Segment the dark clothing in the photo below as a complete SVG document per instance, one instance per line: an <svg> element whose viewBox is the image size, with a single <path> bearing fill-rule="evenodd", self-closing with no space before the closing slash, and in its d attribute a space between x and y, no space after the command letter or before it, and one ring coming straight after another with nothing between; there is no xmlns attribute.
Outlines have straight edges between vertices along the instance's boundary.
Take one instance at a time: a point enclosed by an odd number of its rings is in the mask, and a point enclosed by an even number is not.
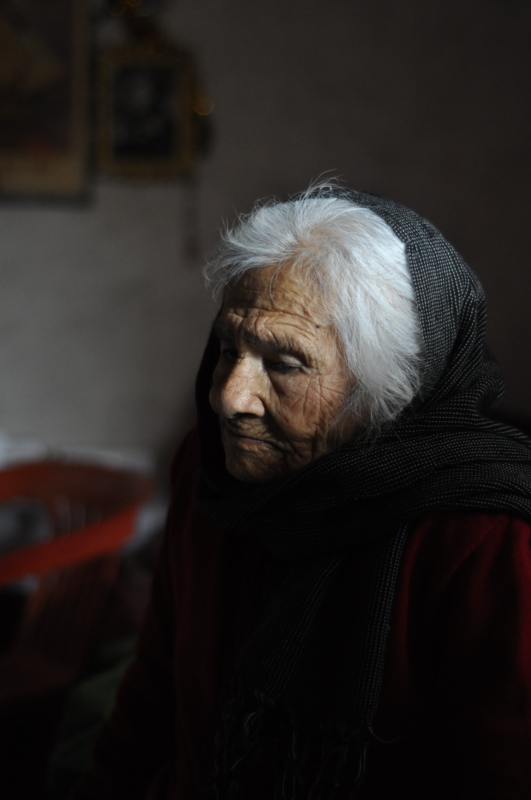
<svg viewBox="0 0 531 800"><path fill-rule="evenodd" d="M366 776L360 796L366 800L385 800L398 794L411 800L441 799L529 800L531 781L531 528L527 522L501 515L454 512L424 519L411 527L401 564L386 657L383 682L374 729L375 736L391 744L373 744L368 748ZM196 441L190 436L181 447L175 465L175 486L168 528L159 558L152 602L138 644L138 655L120 689L116 709L97 744L95 773L80 784L71 798L109 800L196 800L212 782L215 735L237 657L263 603L264 567L270 560L255 537L226 537L198 512L192 500L197 470ZM249 800L270 800L258 765L248 776Z"/></svg>
<svg viewBox="0 0 531 800"><path fill-rule="evenodd" d="M255 485L242 484L227 472L217 417L207 400L220 348L216 335L210 337L199 372L196 392L201 465L196 500L199 511L226 534L258 538L272 557L292 565L245 643L219 731L217 789L221 800L236 800L246 766L268 755L281 800L337 799L336 786L350 786L354 798L375 723L393 604L407 533L421 519L452 513L501 514L531 520L531 442L524 434L492 419L492 411L504 391L501 371L485 347L486 302L480 282L440 232L414 212L389 200L349 190L316 188L314 196L285 203L282 212L295 226L306 202L316 200L349 214L348 203L359 207L354 213L379 215L402 242L414 292L423 345L424 360L419 391L401 413L367 435L355 435L338 448L277 479ZM326 257L332 264L342 248L332 226L312 230L327 243ZM352 366L357 390L369 387L373 376ZM396 267L384 261L374 273L373 293L382 292L379 275ZM382 312L373 313L371 332L378 339L385 326ZM354 283L359 275L354 256L348 265ZM394 329L385 334L386 345L401 333ZM373 413L384 395L367 401ZM238 259L236 250L224 256ZM350 313L357 315L354 297Z"/></svg>

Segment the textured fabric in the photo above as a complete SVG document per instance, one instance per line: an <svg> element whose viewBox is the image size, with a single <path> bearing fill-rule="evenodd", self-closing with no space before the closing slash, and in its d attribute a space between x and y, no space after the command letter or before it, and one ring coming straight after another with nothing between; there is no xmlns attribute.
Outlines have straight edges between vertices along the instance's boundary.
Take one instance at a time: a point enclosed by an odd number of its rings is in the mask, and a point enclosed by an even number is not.
<svg viewBox="0 0 531 800"><path fill-rule="evenodd" d="M500 371L484 346L486 307L480 283L437 229L413 212L387 200L355 192L334 192L380 215L404 243L418 306L426 360L421 391L399 419L386 426L376 438L358 438L288 477L260 486L243 486L226 474L216 419L208 406L207 395L217 354L217 343L211 338L198 376L197 391L202 458L197 500L201 512L228 533L258 535L271 555L292 566L243 651L239 672L244 686L253 687L256 703L229 707L221 736L225 743L221 795L237 796L237 770L232 768L261 736L260 725L237 738L245 717L269 712L286 717L285 731L313 723L319 726L325 754L331 753L327 778L316 757L306 758L309 774L298 769L296 755L282 767L290 797L334 790L329 780L356 783L358 764L351 759L368 741L377 706L389 616L407 525L420 516L450 509L506 512L531 518L531 449L526 436L488 417L503 391ZM294 752L294 742L284 749Z"/></svg>
<svg viewBox="0 0 531 800"><path fill-rule="evenodd" d="M374 725L377 741L368 748L366 774L359 800L388 800L396 795L411 800L527 800L531 795L531 639L531 528L529 523L505 516L447 513L412 524L402 559L392 614L381 693ZM269 560L255 537L226 537L199 513L191 501L198 468L195 437L184 441L175 464L173 497L166 534L155 571L153 598L140 635L137 656L121 686L113 716L98 738L93 772L82 781L71 798L78 800L205 800L214 772L214 736L232 672L260 604L263 571ZM247 800L272 800L274 793L268 791L269 772L253 768L248 776Z"/></svg>

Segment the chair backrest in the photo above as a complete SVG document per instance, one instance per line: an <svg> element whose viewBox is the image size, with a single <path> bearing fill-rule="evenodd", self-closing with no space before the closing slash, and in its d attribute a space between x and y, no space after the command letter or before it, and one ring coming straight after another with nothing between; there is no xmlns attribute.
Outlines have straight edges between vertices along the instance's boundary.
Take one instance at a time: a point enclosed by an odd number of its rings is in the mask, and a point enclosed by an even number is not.
<svg viewBox="0 0 531 800"><path fill-rule="evenodd" d="M10 584L25 576L37 577L37 588L28 598L15 639L11 647L0 659L0 708L25 699L53 693L65 687L79 676L101 628L110 594L116 580L120 549L133 532L138 511L155 491L152 480L138 474L89 465L47 461L0 471L0 502L23 498L36 499L45 506L52 522L53 537L48 540L0 556L0 586Z"/></svg>
<svg viewBox="0 0 531 800"><path fill-rule="evenodd" d="M48 541L22 548L0 556L0 586L8 584L25 575L39 575L85 561L96 556L117 551L132 534L136 517L140 508L155 491L153 481L141 474L91 465L49 461L44 461L24 465L0 472L0 502L21 498L39 499L47 509L52 521L55 535Z"/></svg>

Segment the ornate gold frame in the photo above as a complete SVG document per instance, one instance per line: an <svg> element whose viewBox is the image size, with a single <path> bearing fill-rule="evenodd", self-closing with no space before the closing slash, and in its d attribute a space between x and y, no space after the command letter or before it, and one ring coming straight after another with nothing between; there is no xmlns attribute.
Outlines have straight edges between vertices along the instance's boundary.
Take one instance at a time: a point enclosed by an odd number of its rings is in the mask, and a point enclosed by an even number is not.
<svg viewBox="0 0 531 800"><path fill-rule="evenodd" d="M144 181L157 180L190 174L195 162L197 146L193 117L197 91L193 61L189 54L173 46L147 43L117 47L104 53L99 60L97 91L97 126L96 151L99 170L108 176ZM118 155L115 143L116 109L114 90L115 77L118 70L137 68L148 70L170 70L175 84L171 105L173 126L175 134L172 153L166 157L135 157Z"/></svg>

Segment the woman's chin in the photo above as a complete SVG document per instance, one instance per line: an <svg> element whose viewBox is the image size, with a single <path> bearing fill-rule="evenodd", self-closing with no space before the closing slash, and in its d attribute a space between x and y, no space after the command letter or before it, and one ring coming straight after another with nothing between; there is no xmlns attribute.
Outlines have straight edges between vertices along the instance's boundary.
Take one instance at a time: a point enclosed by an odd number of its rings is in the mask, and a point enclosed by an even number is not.
<svg viewBox="0 0 531 800"><path fill-rule="evenodd" d="M276 463L272 460L264 459L262 454L258 454L254 456L250 453L239 453L230 453L226 455L226 467L228 472L235 478L240 481L245 483L256 484L264 483L285 474L284 463Z"/></svg>

